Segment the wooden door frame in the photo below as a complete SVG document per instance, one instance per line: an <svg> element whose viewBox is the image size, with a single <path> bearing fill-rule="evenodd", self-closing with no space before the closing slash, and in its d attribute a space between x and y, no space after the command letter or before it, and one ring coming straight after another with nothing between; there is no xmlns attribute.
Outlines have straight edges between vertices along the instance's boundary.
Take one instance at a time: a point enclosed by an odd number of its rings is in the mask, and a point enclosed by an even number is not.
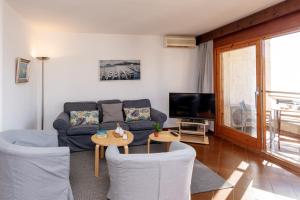
<svg viewBox="0 0 300 200"><path fill-rule="evenodd" d="M266 158L276 162L276 163L297 171L300 172L300 167L286 160L277 157L271 154L266 151L266 140L265 135L262 135L262 148L257 151L257 150L244 145L234 140L228 138L220 133L217 127L217 116L219 115L217 106L218 96L217 83L216 79L217 75L217 64L218 60L216 50L220 47L231 46L231 44L245 43L247 41L253 41L257 40L261 41L262 46L261 50L262 54L260 59L262 60L261 64L264 65L265 64L264 45L264 40L269 39L280 36L297 32L300 32L300 12L296 12L289 15L282 17L276 19L247 29L242 30L238 32L222 37L215 39L214 42L214 86L216 98L216 113L215 134L220 137L229 140L234 143L255 152L261 152L261 155L264 155ZM266 102L265 87L265 74L261 74L263 75L263 85L262 89L263 91L262 102L264 106ZM263 132L261 133L265 134L266 129L265 118L264 114L262 118L263 122L262 124ZM267 108L263 107L261 112L265 113ZM265 71L262 72L265 73Z"/></svg>
<svg viewBox="0 0 300 200"><path fill-rule="evenodd" d="M263 102L264 88L264 62L262 58L264 58L263 41L255 39L245 41L219 47L214 49L215 67L215 82L216 104L216 124L215 126L217 135L223 138L226 138L230 140L233 140L252 149L261 150L264 145L264 139L262 140L265 129L264 121L265 117L264 110L265 110ZM221 61L220 57L221 53L227 51L247 47L256 45L256 86L259 90L259 94L256 98L257 106L257 138L252 137L243 133L243 132L223 125L224 113L223 111L224 107L224 103L223 98L224 94L223 87L223 76L221 66Z"/></svg>

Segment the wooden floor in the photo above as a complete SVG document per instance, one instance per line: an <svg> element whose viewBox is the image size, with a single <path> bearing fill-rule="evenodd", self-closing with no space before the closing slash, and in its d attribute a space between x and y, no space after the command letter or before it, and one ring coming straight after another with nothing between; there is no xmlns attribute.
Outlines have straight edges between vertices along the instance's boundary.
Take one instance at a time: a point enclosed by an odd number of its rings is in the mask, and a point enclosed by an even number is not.
<svg viewBox="0 0 300 200"><path fill-rule="evenodd" d="M192 196L192 200L208 200L212 199L217 200L238 200L242 199L249 200L269 200L267 199L276 200L294 200L292 199L300 200L300 174L293 173L274 164L266 160L257 154L250 152L227 141L214 137L210 136L210 145L191 144L197 150L197 159L202 162L221 176L234 185L234 189L227 189L216 191L196 194Z"/></svg>

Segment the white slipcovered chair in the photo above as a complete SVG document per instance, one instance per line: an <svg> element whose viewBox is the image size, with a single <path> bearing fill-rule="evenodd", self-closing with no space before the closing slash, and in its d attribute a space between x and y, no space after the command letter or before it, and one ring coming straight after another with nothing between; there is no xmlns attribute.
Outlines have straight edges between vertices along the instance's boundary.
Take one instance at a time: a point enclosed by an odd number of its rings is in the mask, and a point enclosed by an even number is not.
<svg viewBox="0 0 300 200"><path fill-rule="evenodd" d="M109 146L106 152L106 156L110 179L110 188L107 197L111 200L189 200L191 195L190 191L193 166L196 154L195 150L189 145L178 142L173 142L170 147L170 152L149 154L127 154L129 155L120 154L118 148L115 146Z"/></svg>
<svg viewBox="0 0 300 200"><path fill-rule="evenodd" d="M49 131L51 132L32 130L12 130L8 131L0 132L0 200L73 200L72 192L69 180L70 164L70 151L68 147L58 147L57 132Z"/></svg>

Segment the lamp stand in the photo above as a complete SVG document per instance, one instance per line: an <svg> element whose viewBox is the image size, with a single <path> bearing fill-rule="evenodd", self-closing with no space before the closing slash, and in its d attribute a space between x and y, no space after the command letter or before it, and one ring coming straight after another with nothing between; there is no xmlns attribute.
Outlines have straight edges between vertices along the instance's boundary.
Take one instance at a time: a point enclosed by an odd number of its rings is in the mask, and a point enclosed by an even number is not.
<svg viewBox="0 0 300 200"><path fill-rule="evenodd" d="M51 59L48 57L37 57L38 60L41 60L42 64L42 98L41 102L42 100L41 113L41 130L44 130L44 67L45 61Z"/></svg>

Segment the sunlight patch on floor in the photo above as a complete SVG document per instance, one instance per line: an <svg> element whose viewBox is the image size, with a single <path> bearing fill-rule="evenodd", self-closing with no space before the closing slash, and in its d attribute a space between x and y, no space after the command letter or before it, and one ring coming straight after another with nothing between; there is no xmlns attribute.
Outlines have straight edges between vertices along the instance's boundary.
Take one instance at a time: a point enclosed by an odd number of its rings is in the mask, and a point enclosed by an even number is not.
<svg viewBox="0 0 300 200"><path fill-rule="evenodd" d="M250 166L249 165L247 162L243 161L242 161L237 168L240 170L245 170L243 171L248 170L246 169Z"/></svg>
<svg viewBox="0 0 300 200"><path fill-rule="evenodd" d="M272 192L260 189L253 187L253 179L249 184L244 194L241 199L244 200L251 200L249 199L258 200L274 200L272 199L281 200L296 200L295 198L287 197L282 195L276 194Z"/></svg>
<svg viewBox="0 0 300 200"><path fill-rule="evenodd" d="M236 170L233 171L233 172L227 180L230 183L234 186L235 186L249 166L249 163L245 162L246 161L241 161L238 166Z"/></svg>
<svg viewBox="0 0 300 200"><path fill-rule="evenodd" d="M244 161L241 161L237 167L230 176L227 180L230 183L234 186L236 185L243 175L246 170L248 169L249 165L249 163ZM214 198L214 200L218 199L222 200L227 199L232 192L233 190L233 188L228 188L230 189L220 190L215 193L213 200Z"/></svg>
<svg viewBox="0 0 300 200"><path fill-rule="evenodd" d="M281 167L277 165L266 160L265 160L261 163L264 165L269 167L280 168L281 168Z"/></svg>
<svg viewBox="0 0 300 200"><path fill-rule="evenodd" d="M287 197L282 195L276 194L271 192L256 188L252 187L254 188L251 188L251 193L255 194L255 198L253 199L263 200L270 199L270 200L274 199L279 200L296 200L295 198Z"/></svg>
<svg viewBox="0 0 300 200"><path fill-rule="evenodd" d="M228 188L230 189L225 189L217 191L214 196L213 199L214 200L224 200L228 198L230 195L232 191L233 193L233 188Z"/></svg>

